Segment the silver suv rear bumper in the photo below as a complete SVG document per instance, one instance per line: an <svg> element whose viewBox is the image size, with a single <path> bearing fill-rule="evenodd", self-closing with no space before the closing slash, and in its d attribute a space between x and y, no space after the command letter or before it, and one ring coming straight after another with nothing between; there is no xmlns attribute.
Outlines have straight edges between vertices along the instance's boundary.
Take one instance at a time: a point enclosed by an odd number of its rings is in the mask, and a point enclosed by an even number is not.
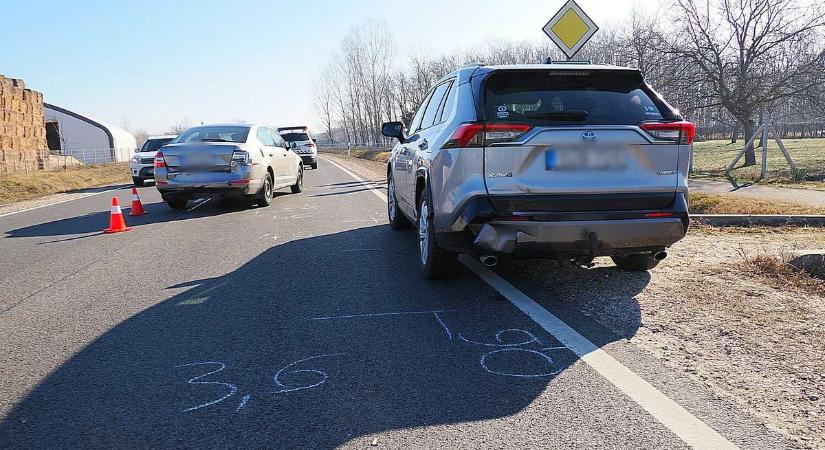
<svg viewBox="0 0 825 450"><path fill-rule="evenodd" d="M517 222L495 221L487 223L480 230L473 244L477 251L486 254L512 254L527 250L565 253L577 250L587 251L590 246L590 237L593 232L598 243L596 256L611 256L625 249L660 248L669 247L683 238L686 232L683 222L677 218L656 219L585 221L537 222Z"/></svg>

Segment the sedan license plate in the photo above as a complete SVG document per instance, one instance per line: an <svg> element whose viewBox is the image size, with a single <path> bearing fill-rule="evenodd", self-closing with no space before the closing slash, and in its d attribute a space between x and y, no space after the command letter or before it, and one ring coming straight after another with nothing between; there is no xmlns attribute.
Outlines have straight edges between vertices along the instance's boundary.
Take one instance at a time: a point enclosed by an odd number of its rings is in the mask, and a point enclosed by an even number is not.
<svg viewBox="0 0 825 450"><path fill-rule="evenodd" d="M546 150L545 155L546 170L561 171L619 171L624 170L627 166L627 155L626 151L618 149L601 149L584 148L580 149L560 150L550 149Z"/></svg>

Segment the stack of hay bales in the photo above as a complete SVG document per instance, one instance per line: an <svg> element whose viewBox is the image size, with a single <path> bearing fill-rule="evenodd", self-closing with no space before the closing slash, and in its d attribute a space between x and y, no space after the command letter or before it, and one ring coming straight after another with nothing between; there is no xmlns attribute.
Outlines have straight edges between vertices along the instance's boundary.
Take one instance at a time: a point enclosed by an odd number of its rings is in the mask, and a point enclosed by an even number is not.
<svg viewBox="0 0 825 450"><path fill-rule="evenodd" d="M0 74L0 174L6 173L25 172L37 170L40 162L48 153L44 118L43 99L42 93L26 89L23 80L15 79L9 79Z"/></svg>

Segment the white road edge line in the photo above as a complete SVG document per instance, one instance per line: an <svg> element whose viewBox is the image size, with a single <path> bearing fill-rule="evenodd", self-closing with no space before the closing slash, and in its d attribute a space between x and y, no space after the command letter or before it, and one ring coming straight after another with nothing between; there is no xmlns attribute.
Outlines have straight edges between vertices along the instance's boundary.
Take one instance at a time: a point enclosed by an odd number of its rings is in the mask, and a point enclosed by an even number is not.
<svg viewBox="0 0 825 450"><path fill-rule="evenodd" d="M11 212L0 214L0 218L31 211L47 207L54 206L69 202L83 199L112 192L117 191L125 188L119 187L99 192L86 194L68 199L52 203L49 203L33 207Z"/></svg>
<svg viewBox="0 0 825 450"><path fill-rule="evenodd" d="M470 268L473 272L507 299L517 308L524 313L577 355L584 362L626 395L693 449L713 450L726 449L739 449L734 444L617 360L511 284L473 258L463 256L460 261ZM367 187L386 203L387 196L376 189L369 183L350 171L327 159L320 158L344 172Z"/></svg>
<svg viewBox="0 0 825 450"><path fill-rule="evenodd" d="M607 353L515 287L475 259L464 256L462 262L515 306L571 350L583 361L620 390L693 449L738 449L735 445L657 389Z"/></svg>
<svg viewBox="0 0 825 450"><path fill-rule="evenodd" d="M388 200L387 196L382 192L375 188L373 183L368 182L349 170L334 162L326 158L318 157L328 163L334 166L359 182L366 187L372 192L385 202L389 201Z"/></svg>

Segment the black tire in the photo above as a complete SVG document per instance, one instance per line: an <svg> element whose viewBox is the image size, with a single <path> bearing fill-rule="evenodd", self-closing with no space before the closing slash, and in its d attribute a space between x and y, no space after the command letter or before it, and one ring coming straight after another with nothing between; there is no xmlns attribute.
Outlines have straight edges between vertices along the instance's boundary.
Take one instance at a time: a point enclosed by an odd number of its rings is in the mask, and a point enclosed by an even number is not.
<svg viewBox="0 0 825 450"><path fill-rule="evenodd" d="M398 207L397 197L396 195L393 178L389 176L388 183L388 218L391 229L396 230L407 229L410 227L411 223L408 218L404 215Z"/></svg>
<svg viewBox="0 0 825 450"><path fill-rule="evenodd" d="M188 199L184 198L163 198L170 208L177 210L185 210L188 204Z"/></svg>
<svg viewBox="0 0 825 450"><path fill-rule="evenodd" d="M299 165L299 170L297 179L295 184L290 186L292 194L297 194L303 192L303 180L304 170L303 165Z"/></svg>
<svg viewBox="0 0 825 450"><path fill-rule="evenodd" d="M133 177L133 183L135 187L144 187L145 183L145 181L143 178L137 177Z"/></svg>
<svg viewBox="0 0 825 450"><path fill-rule="evenodd" d="M317 163L313 163L311 166L313 170L317 170L318 168L318 163L316 162Z"/></svg>
<svg viewBox="0 0 825 450"><path fill-rule="evenodd" d="M265 177L264 184L262 187L260 192L256 195L255 199L255 203L260 207L265 208L270 206L272 202L273 196L273 182L272 175L267 171L267 176Z"/></svg>
<svg viewBox="0 0 825 450"><path fill-rule="evenodd" d="M455 276L458 271L458 255L448 251L438 246L434 238L434 226L432 222L432 212L429 207L430 203L429 195L425 187L425 192L419 204L418 211L418 262L419 268L423 276L428 279L443 279Z"/></svg>
<svg viewBox="0 0 825 450"><path fill-rule="evenodd" d="M637 255L617 256L612 257L612 259L619 268L626 271L637 272L642 272L654 269L659 265L661 261L655 259L653 255L645 254L635 254Z"/></svg>

